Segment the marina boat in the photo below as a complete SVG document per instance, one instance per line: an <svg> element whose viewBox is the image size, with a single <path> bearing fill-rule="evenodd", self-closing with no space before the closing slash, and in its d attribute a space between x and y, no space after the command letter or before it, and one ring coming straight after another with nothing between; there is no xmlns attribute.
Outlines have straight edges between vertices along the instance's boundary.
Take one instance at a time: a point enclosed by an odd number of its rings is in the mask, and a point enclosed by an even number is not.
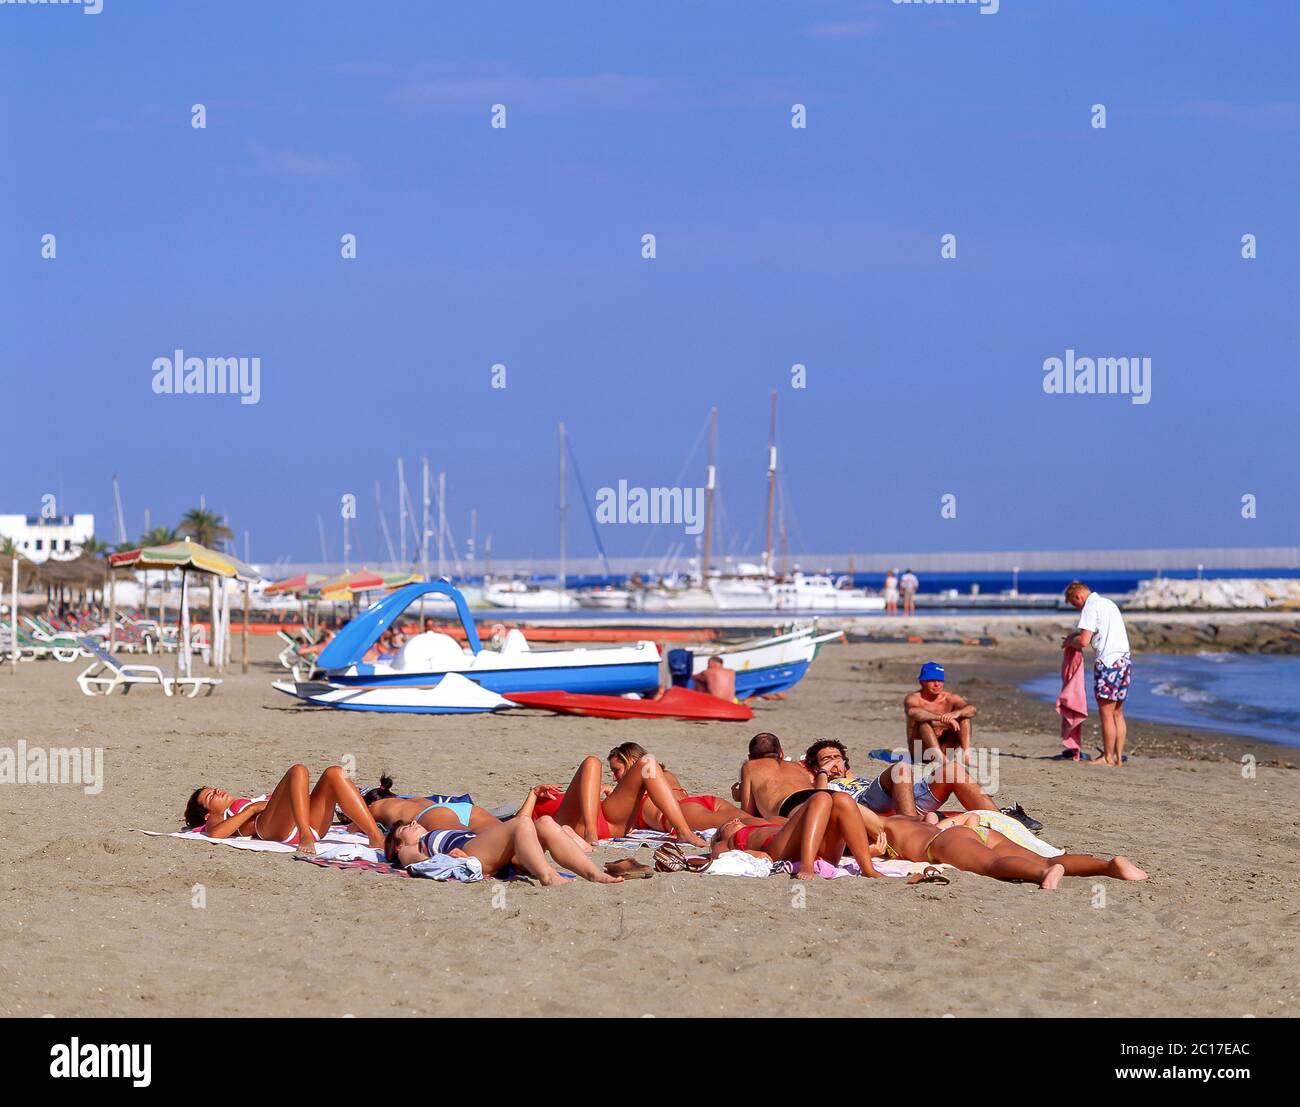
<svg viewBox="0 0 1300 1107"><path fill-rule="evenodd" d="M713 655L721 656L725 666L735 672L736 696L741 700L757 695L768 695L789 690L802 680L823 644L843 637L842 630L817 635L815 625L807 625L779 635L734 644L688 651L670 651L670 662L686 653L690 653L692 677L702 673Z"/></svg>
<svg viewBox="0 0 1300 1107"><path fill-rule="evenodd" d="M577 601L571 593L551 588L539 588L518 580L485 583L482 592L483 603L490 606L515 610L545 610L550 611L571 609L577 606Z"/></svg>
<svg viewBox="0 0 1300 1107"><path fill-rule="evenodd" d="M577 592L575 598L578 606L585 609L600 610L626 610L632 605L633 593L627 589L608 586Z"/></svg>
<svg viewBox="0 0 1300 1107"><path fill-rule="evenodd" d="M502 695L512 692L551 691L609 695L658 690L660 654L652 641L609 647L533 650L520 630L510 629L499 648L484 648L463 595L447 581L417 582L395 590L348 623L321 652L311 682L280 681L273 687L306 702L364 710L443 712L494 709L500 706L476 696L474 702L462 703L457 691L468 691L457 680L450 691L437 692L444 677L454 673L478 688ZM451 598L460 620L464 647L452 636L435 630L415 635L391 658L368 662L363 659L387 628L422 598L435 593ZM348 697L330 694L329 688L366 690L369 695Z"/></svg>
<svg viewBox="0 0 1300 1107"><path fill-rule="evenodd" d="M842 577L834 581L826 574L805 574L796 572L790 579L774 582L771 588L774 609L780 611L817 611L831 612L854 611L883 611L885 606L883 597L871 595L862 590L851 588L849 578Z"/></svg>

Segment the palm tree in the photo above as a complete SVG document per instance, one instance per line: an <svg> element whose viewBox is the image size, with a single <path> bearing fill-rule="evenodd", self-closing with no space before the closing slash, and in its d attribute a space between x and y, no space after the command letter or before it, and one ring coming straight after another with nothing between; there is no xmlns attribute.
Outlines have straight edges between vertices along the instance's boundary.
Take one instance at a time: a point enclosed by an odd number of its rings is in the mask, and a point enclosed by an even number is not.
<svg viewBox="0 0 1300 1107"><path fill-rule="evenodd" d="M203 545L215 549L218 543L234 537L234 533L219 514L202 508L196 508L186 512L177 528L180 534L188 536Z"/></svg>
<svg viewBox="0 0 1300 1107"><path fill-rule="evenodd" d="M154 527L142 534L140 540L140 546L149 547L165 545L175 542L180 538L176 529L167 527ZM166 590L169 582L170 572L164 569L163 575L164 579L159 598L158 621L160 628L163 622L163 610ZM148 574L146 571L145 579L144 612L148 617Z"/></svg>
<svg viewBox="0 0 1300 1107"><path fill-rule="evenodd" d="M81 543L81 550L83 554L91 556L103 556L108 552L109 548L107 544L99 540L93 534Z"/></svg>

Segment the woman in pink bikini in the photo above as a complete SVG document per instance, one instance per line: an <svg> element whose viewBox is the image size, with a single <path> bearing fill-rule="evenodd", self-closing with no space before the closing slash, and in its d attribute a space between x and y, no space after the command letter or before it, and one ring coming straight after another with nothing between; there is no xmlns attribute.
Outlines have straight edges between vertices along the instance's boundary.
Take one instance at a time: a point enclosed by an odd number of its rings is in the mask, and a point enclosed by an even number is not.
<svg viewBox="0 0 1300 1107"><path fill-rule="evenodd" d="M198 830L213 838L248 837L295 846L303 853L315 853L315 842L327 833L334 820L336 806L367 837L372 848L383 849L384 838L355 786L339 765L330 766L322 773L315 786L309 790L309 772L303 764L294 764L269 795L261 799L247 799L211 786L201 786L193 792L186 806L184 818L187 829Z"/></svg>

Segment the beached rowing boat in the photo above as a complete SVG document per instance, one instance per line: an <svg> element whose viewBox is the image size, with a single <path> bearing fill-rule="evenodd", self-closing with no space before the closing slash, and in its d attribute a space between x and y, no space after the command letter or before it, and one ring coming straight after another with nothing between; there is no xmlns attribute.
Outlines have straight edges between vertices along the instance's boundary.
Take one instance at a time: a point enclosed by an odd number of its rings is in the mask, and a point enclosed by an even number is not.
<svg viewBox="0 0 1300 1107"><path fill-rule="evenodd" d="M786 691L795 686L806 674L823 643L843 638L843 631L838 631L817 635L815 624L800 627L780 635L733 644L707 647L691 651L691 674L696 677L703 672L712 656L720 656L725 666L735 672L736 696L741 700L757 695L769 695ZM670 660L678 651L670 651Z"/></svg>

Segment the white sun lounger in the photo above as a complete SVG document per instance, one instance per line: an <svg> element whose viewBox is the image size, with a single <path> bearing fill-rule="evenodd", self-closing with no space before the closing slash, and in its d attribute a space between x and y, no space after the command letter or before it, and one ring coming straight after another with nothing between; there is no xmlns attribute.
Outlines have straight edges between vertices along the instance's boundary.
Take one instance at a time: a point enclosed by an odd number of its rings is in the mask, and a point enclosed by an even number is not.
<svg viewBox="0 0 1300 1107"><path fill-rule="evenodd" d="M167 696L184 694L193 699L205 686L209 695L223 681L219 678L184 676L178 677L166 676L158 666L134 664L123 664L92 640L83 638L80 645L94 656L94 662L76 678L83 693L89 696L110 694L121 684L125 695L135 684L159 685Z"/></svg>

